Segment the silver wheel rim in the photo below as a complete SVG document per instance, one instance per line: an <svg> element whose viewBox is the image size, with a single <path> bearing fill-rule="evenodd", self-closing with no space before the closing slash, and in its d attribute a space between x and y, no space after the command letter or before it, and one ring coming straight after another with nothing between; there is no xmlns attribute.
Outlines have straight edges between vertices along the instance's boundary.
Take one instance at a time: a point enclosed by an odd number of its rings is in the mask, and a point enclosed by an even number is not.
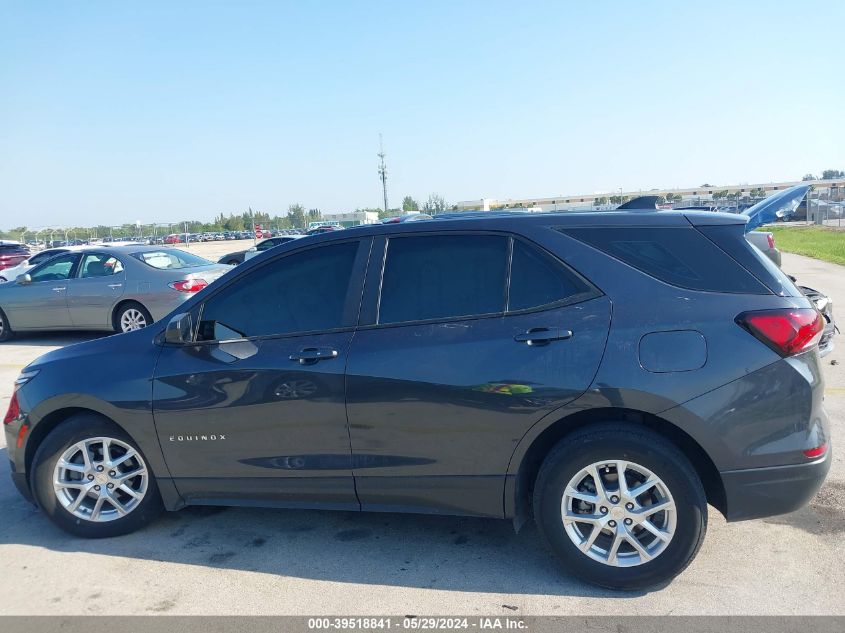
<svg viewBox="0 0 845 633"><path fill-rule="evenodd" d="M100 523L115 520L132 512L142 501L148 489L149 475L143 459L135 449L123 441L106 437L94 437L75 443L62 453L54 469L53 486L56 497L63 507L74 516L88 521Z"/></svg>
<svg viewBox="0 0 845 633"><path fill-rule="evenodd" d="M670 490L660 478L647 468L632 462L621 460L608 460L594 463L582 469L569 481L562 496L561 515L566 533L576 547L591 559L613 567L631 567L649 562L664 552L674 536L677 517L676 507Z"/></svg>
<svg viewBox="0 0 845 633"><path fill-rule="evenodd" d="M147 323L145 316L140 310L133 308L129 308L122 313L120 321L122 331L126 332L138 330L146 327Z"/></svg>

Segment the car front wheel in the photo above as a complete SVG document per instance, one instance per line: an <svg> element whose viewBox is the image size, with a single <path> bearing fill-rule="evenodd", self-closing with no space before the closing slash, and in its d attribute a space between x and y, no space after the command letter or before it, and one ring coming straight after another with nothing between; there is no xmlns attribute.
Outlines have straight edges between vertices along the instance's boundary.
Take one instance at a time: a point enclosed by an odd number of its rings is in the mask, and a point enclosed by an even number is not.
<svg viewBox="0 0 845 633"><path fill-rule="evenodd" d="M686 568L698 552L706 533L707 505L703 487L693 467L676 446L658 434L629 424L607 424L578 431L563 439L544 460L534 489L534 515L542 536L567 569L588 582L611 588L633 590L666 583Z"/></svg>
<svg viewBox="0 0 845 633"><path fill-rule="evenodd" d="M56 525L75 535L90 538L110 537L128 533L138 529L153 519L162 510L162 503L154 477L139 448L128 435L111 423L94 415L78 414L53 430L40 445L33 460L32 483L33 492L39 506Z"/></svg>

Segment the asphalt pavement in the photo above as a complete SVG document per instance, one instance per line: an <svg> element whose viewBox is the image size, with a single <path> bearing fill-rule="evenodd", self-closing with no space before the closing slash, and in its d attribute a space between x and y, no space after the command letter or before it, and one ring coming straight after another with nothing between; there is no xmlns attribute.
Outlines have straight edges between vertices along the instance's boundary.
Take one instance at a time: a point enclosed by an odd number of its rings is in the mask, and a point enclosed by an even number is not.
<svg viewBox="0 0 845 633"><path fill-rule="evenodd" d="M390 614L598 615L723 614L845 614L845 466L839 440L845 421L845 337L837 336L837 349L825 359L826 407L833 423L834 463L825 486L808 507L789 515L728 525L712 507L706 543L691 566L664 589L635 593L613 592L589 586L568 575L543 548L532 525L515 534L510 522L469 518L297 510L194 508L166 514L148 529L123 537L94 541L74 538L58 530L17 494L9 479L5 445L0 437L0 573L0 614ZM6 410L14 377L25 364L50 349L91 338L87 335L48 334L24 336L0 347L0 409ZM832 295L845 324L845 268L785 253L782 267L802 282Z"/></svg>

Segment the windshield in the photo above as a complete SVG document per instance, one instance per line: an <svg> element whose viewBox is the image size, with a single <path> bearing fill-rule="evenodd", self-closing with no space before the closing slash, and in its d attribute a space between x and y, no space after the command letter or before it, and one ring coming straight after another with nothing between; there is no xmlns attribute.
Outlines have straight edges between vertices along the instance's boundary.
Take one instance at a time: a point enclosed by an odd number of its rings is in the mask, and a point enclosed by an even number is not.
<svg viewBox="0 0 845 633"><path fill-rule="evenodd" d="M212 262L190 253L176 249L167 249L169 250L151 251L145 251L132 253L132 256L153 268L170 270L190 268L211 265Z"/></svg>

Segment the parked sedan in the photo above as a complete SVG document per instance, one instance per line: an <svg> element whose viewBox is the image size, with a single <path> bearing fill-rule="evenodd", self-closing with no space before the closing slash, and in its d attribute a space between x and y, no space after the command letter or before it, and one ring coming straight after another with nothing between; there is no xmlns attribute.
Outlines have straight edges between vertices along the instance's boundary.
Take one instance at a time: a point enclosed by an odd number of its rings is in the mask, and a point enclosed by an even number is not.
<svg viewBox="0 0 845 633"><path fill-rule="evenodd" d="M248 260L267 250L280 245L285 244L293 240L298 239L302 236L281 236L267 239L248 249L244 254L244 260Z"/></svg>
<svg viewBox="0 0 845 633"><path fill-rule="evenodd" d="M170 312L195 293L231 269L177 249L145 246L124 247L91 247L68 252L49 258L14 280L0 285L0 341L8 340L16 331L77 330L111 330L126 332L143 328Z"/></svg>

